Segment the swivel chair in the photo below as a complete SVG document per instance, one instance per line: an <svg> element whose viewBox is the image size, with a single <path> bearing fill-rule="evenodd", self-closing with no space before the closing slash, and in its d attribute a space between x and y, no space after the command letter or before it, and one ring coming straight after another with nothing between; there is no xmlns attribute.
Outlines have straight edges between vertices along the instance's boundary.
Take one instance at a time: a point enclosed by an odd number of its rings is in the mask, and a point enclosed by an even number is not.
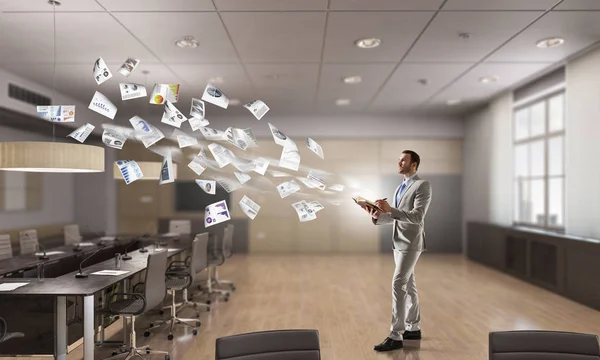
<svg viewBox="0 0 600 360"><path fill-rule="evenodd" d="M321 360L320 349L319 334L317 330L273 330L269 331L261 331L216 338L216 347L215 360L236 360L240 359L265 360L283 359L296 360Z"/></svg>
<svg viewBox="0 0 600 360"><path fill-rule="evenodd" d="M127 360L137 356L142 358L141 350L148 354L153 354L164 355L166 360L170 360L169 352L153 350L149 347L136 347L136 341L135 322L136 316L146 312L162 304L165 296L166 290L164 279L167 263L168 251L165 249L148 255L148 260L144 283L152 286L144 286L143 293L114 293L108 303L108 311L114 315L119 315L131 318L131 326L129 338L130 344L124 353L119 354L115 351L111 357L104 359L109 360L123 358ZM123 297L128 295L128 299ZM115 300L116 297L121 299Z"/></svg>
<svg viewBox="0 0 600 360"><path fill-rule="evenodd" d="M25 336L24 333L18 332L8 332L8 330L6 322L4 318L0 317L0 343L2 343L15 338L22 338Z"/></svg>

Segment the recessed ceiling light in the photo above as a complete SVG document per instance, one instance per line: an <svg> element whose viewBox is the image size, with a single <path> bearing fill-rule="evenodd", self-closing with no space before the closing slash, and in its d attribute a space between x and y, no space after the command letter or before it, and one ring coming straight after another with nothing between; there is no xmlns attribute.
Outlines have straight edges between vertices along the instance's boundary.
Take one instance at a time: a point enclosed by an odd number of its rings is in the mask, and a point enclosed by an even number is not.
<svg viewBox="0 0 600 360"><path fill-rule="evenodd" d="M239 99L235 99L235 98L233 99L229 99L229 105L233 106L237 106L240 105L241 101Z"/></svg>
<svg viewBox="0 0 600 360"><path fill-rule="evenodd" d="M48 0L48 4L53 5L59 6L61 5L61 1L57 0Z"/></svg>
<svg viewBox="0 0 600 360"><path fill-rule="evenodd" d="M562 38L558 37L552 37L544 39L538 41L536 45L537 45L538 48L547 48L556 47L561 45L566 41Z"/></svg>
<svg viewBox="0 0 600 360"><path fill-rule="evenodd" d="M337 99L335 103L336 103L337 106L346 106L350 104L351 103L350 99Z"/></svg>
<svg viewBox="0 0 600 360"><path fill-rule="evenodd" d="M499 77L494 75L494 76L481 77L479 80L480 82L485 84L488 83L497 82L499 79Z"/></svg>
<svg viewBox="0 0 600 360"><path fill-rule="evenodd" d="M222 77L218 76L214 77L211 77L208 81L208 83L213 84L222 84L224 81Z"/></svg>
<svg viewBox="0 0 600 360"><path fill-rule="evenodd" d="M191 36L184 36L179 40L175 42L176 46L177 46L181 48L195 48L199 46L199 42L196 40Z"/></svg>
<svg viewBox="0 0 600 360"><path fill-rule="evenodd" d="M361 76L348 76L343 78L343 82L347 84L358 84L362 82L362 80Z"/></svg>
<svg viewBox="0 0 600 360"><path fill-rule="evenodd" d="M446 101L447 105L451 106L459 104L462 101L459 99L450 99Z"/></svg>
<svg viewBox="0 0 600 360"><path fill-rule="evenodd" d="M360 48L363 48L368 49L377 47L381 44L381 40L377 38L363 38L365 39L360 39L355 42L355 45Z"/></svg>

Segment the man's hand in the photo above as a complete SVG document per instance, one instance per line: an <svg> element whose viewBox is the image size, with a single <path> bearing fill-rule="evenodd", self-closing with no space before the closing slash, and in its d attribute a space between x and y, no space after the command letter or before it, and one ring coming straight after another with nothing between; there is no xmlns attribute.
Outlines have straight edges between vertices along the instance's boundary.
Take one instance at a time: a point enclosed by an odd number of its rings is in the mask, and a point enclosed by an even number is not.
<svg viewBox="0 0 600 360"><path fill-rule="evenodd" d="M392 209L388 202L385 200L377 200L376 203L378 207L382 209L385 213L391 213Z"/></svg>
<svg viewBox="0 0 600 360"><path fill-rule="evenodd" d="M379 212L366 204L367 203L362 202L358 202L359 206L365 210L366 212L370 214L372 218L377 219L379 215Z"/></svg>

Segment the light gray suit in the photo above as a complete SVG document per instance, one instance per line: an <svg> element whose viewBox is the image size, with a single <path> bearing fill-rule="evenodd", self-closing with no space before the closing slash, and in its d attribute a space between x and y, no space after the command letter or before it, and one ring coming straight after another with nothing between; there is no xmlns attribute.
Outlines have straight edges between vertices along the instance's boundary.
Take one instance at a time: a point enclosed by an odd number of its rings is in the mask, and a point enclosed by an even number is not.
<svg viewBox="0 0 600 360"><path fill-rule="evenodd" d="M416 174L407 184L400 197L399 202L396 207L396 197L402 185L397 188L391 202L392 210L390 214L382 214L376 219L372 219L374 224L378 225L385 224L393 224L393 233L392 237L395 266L392 287L392 294L393 302L391 332L389 337L395 340L402 340L402 334L404 330L413 331L420 330L420 313L418 296L414 273L414 268L422 252L426 250L426 245L424 227L424 220L432 198L432 189L429 181L420 179Z"/></svg>

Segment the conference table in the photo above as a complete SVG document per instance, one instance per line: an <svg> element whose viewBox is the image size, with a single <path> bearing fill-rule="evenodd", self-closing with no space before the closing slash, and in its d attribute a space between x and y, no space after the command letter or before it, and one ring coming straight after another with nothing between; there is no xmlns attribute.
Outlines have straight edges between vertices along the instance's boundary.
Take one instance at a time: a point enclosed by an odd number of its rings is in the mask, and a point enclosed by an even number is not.
<svg viewBox="0 0 600 360"><path fill-rule="evenodd" d="M193 237L189 235L179 235L169 234L169 236L153 236L154 244L144 248L146 252L140 252L139 243L135 244L135 237L124 237L114 241L104 242L104 256L102 261L93 261L94 255L88 260L91 265L83 268L83 272L89 275L83 278L76 278L79 269L54 277L45 277L40 281L37 277L8 277L0 278L0 285L4 283L28 283L9 292L0 292L0 311L6 310L11 298L23 305L22 299L38 299L42 297L53 299L54 335L54 358L61 360L66 360L68 342L67 335L67 297L83 297L83 334L84 360L94 360L95 336L95 295L116 284L128 280L146 269L148 254L157 251L169 251L168 257L173 257L191 248ZM28 269L37 269L37 265L42 261L49 263L56 263L59 268L61 261L74 259L78 261L92 254L100 248L97 243L102 242L98 239L91 242L96 243L95 247L85 247L74 256L73 245L63 246L64 253L49 256L48 260L37 260L32 256L19 256L9 261L0 261L0 275L5 274L22 272ZM116 269L115 253L123 251L125 247L136 249L128 252L131 260L120 260L120 268ZM92 273L103 270L118 270L126 273L115 275L93 275ZM0 342L0 356L18 354L4 354ZM50 251L56 251L60 248L54 248ZM14 304L15 308L22 306ZM11 325L7 321L9 330Z"/></svg>

